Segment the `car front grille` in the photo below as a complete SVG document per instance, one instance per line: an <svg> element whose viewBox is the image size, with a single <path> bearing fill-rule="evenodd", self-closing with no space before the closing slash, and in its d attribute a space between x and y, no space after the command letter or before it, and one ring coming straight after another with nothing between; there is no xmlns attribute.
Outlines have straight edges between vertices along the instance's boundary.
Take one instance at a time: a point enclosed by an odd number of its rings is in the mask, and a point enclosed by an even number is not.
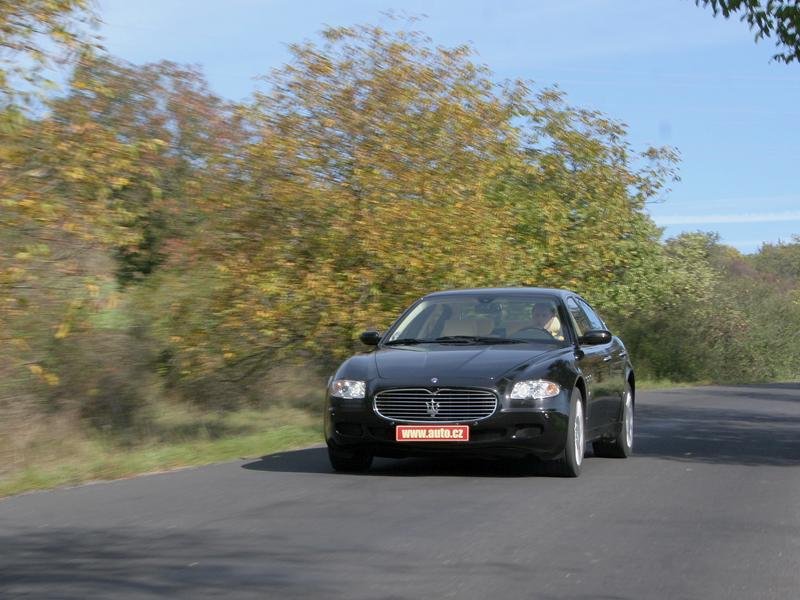
<svg viewBox="0 0 800 600"><path fill-rule="evenodd" d="M494 412L497 406L497 395L487 390L464 388L444 388L436 390L430 390L422 388L411 388L409 389L391 389L378 392L374 398L374 409L378 415L391 420L425 422L473 421L486 418Z"/></svg>

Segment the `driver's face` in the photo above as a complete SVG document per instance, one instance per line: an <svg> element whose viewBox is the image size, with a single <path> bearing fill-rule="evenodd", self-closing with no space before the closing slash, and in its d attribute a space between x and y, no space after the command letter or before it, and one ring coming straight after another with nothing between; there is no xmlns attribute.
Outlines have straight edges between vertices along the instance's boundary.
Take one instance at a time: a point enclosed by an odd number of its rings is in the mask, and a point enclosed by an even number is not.
<svg viewBox="0 0 800 600"><path fill-rule="evenodd" d="M551 311L545 308L534 308L532 315L533 321L540 324L546 324L552 315Z"/></svg>

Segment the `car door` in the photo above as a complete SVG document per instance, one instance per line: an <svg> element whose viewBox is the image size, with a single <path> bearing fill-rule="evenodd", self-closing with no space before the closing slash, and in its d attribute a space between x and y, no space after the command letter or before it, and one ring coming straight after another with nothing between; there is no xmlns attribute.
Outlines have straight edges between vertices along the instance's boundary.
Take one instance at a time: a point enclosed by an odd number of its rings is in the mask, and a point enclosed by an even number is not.
<svg viewBox="0 0 800 600"><path fill-rule="evenodd" d="M607 418L603 413L603 403L608 401L606 388L608 376L608 366L604 360L607 353L605 346L580 344L577 363L584 377L587 392L586 405L586 422L588 431L604 426ZM578 299L574 297L568 297L565 302L569 316L576 333L579 339L587 331L592 328L589 318L578 303Z"/></svg>
<svg viewBox="0 0 800 600"><path fill-rule="evenodd" d="M618 338L612 337L610 343L598 347L603 351L602 360L605 366L603 389L597 392L601 398L598 402L598 413L603 423L616 422L621 416L621 403L625 379L625 365L626 355L624 347ZM592 329L608 329L607 325L586 301L578 296L577 303L586 315Z"/></svg>

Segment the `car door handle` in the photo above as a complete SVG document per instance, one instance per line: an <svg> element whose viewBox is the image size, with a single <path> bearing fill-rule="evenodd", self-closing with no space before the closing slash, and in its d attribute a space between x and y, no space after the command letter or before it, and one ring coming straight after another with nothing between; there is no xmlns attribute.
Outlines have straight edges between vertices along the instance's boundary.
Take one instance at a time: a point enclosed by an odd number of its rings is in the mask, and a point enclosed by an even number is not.
<svg viewBox="0 0 800 600"><path fill-rule="evenodd" d="M607 362L612 360L612 356L610 355L605 355L602 360L604 361L602 362Z"/></svg>
<svg viewBox="0 0 800 600"><path fill-rule="evenodd" d="M625 351L623 351L618 354L618 357L623 358L625 358L627 356L627 352Z"/></svg>

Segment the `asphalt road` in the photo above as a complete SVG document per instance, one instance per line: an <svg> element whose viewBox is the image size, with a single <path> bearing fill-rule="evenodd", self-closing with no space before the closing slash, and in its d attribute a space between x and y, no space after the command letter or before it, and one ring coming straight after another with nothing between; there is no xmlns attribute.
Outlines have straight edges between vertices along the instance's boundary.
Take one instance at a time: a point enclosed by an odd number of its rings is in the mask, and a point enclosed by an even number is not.
<svg viewBox="0 0 800 600"><path fill-rule="evenodd" d="M532 476L522 464L443 460L378 461L369 475L333 475L321 448L77 488L30 494L0 501L0 598L77 598L228 597L232 598L375 599L428 598L735 599L800 599L800 385L710 387L641 393L638 398L636 456L626 461L588 457L579 480Z"/></svg>

